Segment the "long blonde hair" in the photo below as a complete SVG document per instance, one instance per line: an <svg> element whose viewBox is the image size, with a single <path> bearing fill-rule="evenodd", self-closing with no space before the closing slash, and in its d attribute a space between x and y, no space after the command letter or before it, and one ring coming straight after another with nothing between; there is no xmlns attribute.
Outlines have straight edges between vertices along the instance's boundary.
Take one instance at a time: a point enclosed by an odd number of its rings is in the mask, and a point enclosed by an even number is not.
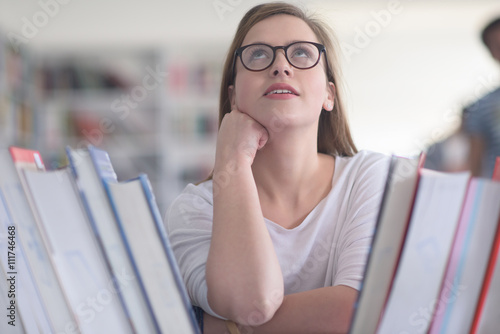
<svg viewBox="0 0 500 334"><path fill-rule="evenodd" d="M307 16L299 7L281 2L274 2L255 6L247 12L240 22L225 61L220 89L219 112L219 127L225 114L231 112L231 107L228 88L234 78L233 67L236 49L240 47L249 30L257 23L271 16L281 14L290 15L301 19L312 29L321 44L325 46L327 59L326 64L326 70L327 80L334 83L336 87L334 109L330 112L322 110L319 118L317 149L319 153L343 156L351 156L358 152L352 139L341 95L342 86L340 80L340 71L338 67L338 59L335 50L336 43L330 28L320 20Z"/></svg>

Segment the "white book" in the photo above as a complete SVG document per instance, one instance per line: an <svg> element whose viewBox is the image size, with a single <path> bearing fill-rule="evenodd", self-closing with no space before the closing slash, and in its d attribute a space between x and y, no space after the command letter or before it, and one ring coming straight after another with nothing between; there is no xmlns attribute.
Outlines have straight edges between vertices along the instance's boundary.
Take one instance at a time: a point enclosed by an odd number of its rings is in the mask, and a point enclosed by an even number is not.
<svg viewBox="0 0 500 334"><path fill-rule="evenodd" d="M412 213L404 246L388 301L377 333L424 333L428 330L437 300L460 215L471 173L441 173L423 169L420 176L416 199Z"/></svg>
<svg viewBox="0 0 500 334"><path fill-rule="evenodd" d="M54 171L40 172L25 170L24 175L26 183L43 226L51 249L54 262L70 304L79 321L81 333L132 333L132 329L120 302L110 274L107 269L106 265L89 223L84 209L75 188L70 170L67 168Z"/></svg>
<svg viewBox="0 0 500 334"><path fill-rule="evenodd" d="M7 208L4 196L0 188L0 250L2 250L0 258L0 263L5 272L8 291L5 296L9 298L6 305L1 309L6 309L6 321L10 330L2 333L11 333L17 327L24 328L27 333L48 333L53 332L45 310L43 305L31 271L26 262L22 245L19 241L18 231L11 218L11 215Z"/></svg>
<svg viewBox="0 0 500 334"><path fill-rule="evenodd" d="M120 226L127 249L146 293L153 312L158 321L161 333L168 334L187 333L199 333L190 304L167 238L148 180L145 175L140 175L138 178L120 183L109 181L105 183L114 211Z"/></svg>
<svg viewBox="0 0 500 334"><path fill-rule="evenodd" d="M47 313L53 329L57 333L78 333L78 327L74 315L71 311L65 295L61 287L60 282L50 257L49 252L45 244L37 223L34 217L16 169L11 156L7 150L0 150L0 187L4 195L5 203L8 208L17 231L17 236L19 243L23 245L24 254L27 264L31 271L38 291L42 300L43 306Z"/></svg>
<svg viewBox="0 0 500 334"><path fill-rule="evenodd" d="M470 184L464 208L458 229L440 296L434 313L435 317L429 334L448 333L458 333L471 327L486 271L489 257L493 244L498 225L500 212L500 183L480 178L474 178Z"/></svg>
<svg viewBox="0 0 500 334"><path fill-rule="evenodd" d="M116 175L108 155L105 151L95 148L91 148L92 154L86 149L75 150L68 148L67 153L74 176L83 201L87 210L93 229L114 279L128 315L134 327L136 333L150 334L158 332L155 322L135 273L124 244L116 220L103 184L103 179L109 178L116 181Z"/></svg>
<svg viewBox="0 0 500 334"><path fill-rule="evenodd" d="M417 185L419 161L393 156L389 171L371 248L358 301L350 330L350 334L368 334L376 332L378 323L390 290L400 254L404 241Z"/></svg>
<svg viewBox="0 0 500 334"><path fill-rule="evenodd" d="M487 269L485 274L485 278L482 286L480 296L477 305L472 327L471 328L471 334L484 334L493 333L500 328L500 220L499 218L495 239L489 257ZM498 184L500 184L500 155L496 160L495 166L492 178Z"/></svg>

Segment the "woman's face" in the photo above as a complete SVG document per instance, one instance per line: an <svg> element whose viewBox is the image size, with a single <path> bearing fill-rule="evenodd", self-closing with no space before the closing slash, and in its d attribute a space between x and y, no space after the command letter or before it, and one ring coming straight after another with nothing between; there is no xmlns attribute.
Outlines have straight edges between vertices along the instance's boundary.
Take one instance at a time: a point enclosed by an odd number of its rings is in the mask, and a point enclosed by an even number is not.
<svg viewBox="0 0 500 334"><path fill-rule="evenodd" d="M286 59L283 50L279 49L273 64L267 69L257 72L250 71L244 68L240 59L236 59L236 73L235 84L229 88L232 109L237 109L247 114L263 125L270 132L281 130L285 127L315 126L316 130L321 109L331 110L333 106L334 86L326 81L324 54L322 54L320 62L313 68L302 70L291 66ZM241 46L257 43L263 43L272 46L285 46L296 41L307 41L319 43L316 36L306 23L297 17L286 15L276 15L259 22L250 29ZM279 94L276 90L288 89L294 93L288 94Z"/></svg>

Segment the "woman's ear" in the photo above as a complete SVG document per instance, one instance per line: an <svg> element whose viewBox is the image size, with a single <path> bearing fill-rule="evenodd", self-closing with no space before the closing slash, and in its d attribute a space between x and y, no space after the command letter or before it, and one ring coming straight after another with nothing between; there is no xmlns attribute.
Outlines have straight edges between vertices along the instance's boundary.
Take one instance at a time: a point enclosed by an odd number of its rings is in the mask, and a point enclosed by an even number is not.
<svg viewBox="0 0 500 334"><path fill-rule="evenodd" d="M335 86L332 82L328 82L327 87L326 85L327 95L323 104L323 109L325 109L327 111L332 111L334 107L335 99L335 90L336 90Z"/></svg>
<svg viewBox="0 0 500 334"><path fill-rule="evenodd" d="M231 110L236 109L236 101L234 91L234 85L229 85L228 88L228 95L231 107Z"/></svg>

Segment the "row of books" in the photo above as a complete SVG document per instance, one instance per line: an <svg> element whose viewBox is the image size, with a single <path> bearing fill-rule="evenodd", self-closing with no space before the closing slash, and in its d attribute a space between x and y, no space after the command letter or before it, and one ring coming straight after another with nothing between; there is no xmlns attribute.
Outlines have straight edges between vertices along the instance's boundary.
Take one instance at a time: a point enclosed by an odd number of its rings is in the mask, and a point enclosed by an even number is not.
<svg viewBox="0 0 500 334"><path fill-rule="evenodd" d="M167 238L155 199L147 176L143 173L134 179L119 181L106 151L91 146L81 149L67 149L68 165L54 170L46 170L40 152L14 147L0 151L0 259L2 278L0 282L0 304L6 314L0 322L0 333L198 333L199 330Z"/></svg>
<svg viewBox="0 0 500 334"><path fill-rule="evenodd" d="M443 173L424 168L425 154L419 160L393 157L391 163L362 286L350 328L350 334L391 333L409 333L449 334L472 333L489 334L500 333L500 181L500 156L497 161L493 179L471 177L469 172Z"/></svg>
<svg viewBox="0 0 500 334"><path fill-rule="evenodd" d="M144 173L127 181L119 181L106 151L89 145L83 149L67 148L68 166L54 170L46 170L40 152L14 147L0 151L0 262L3 278L0 282L0 304L7 314L0 323L0 333L200 333L168 241L148 178ZM500 323L500 157L492 180L471 177L469 172L449 173L436 172L423 168L424 156L419 160L393 157L391 163L363 283L356 306L350 330L351 334L388 333L498 333Z"/></svg>

